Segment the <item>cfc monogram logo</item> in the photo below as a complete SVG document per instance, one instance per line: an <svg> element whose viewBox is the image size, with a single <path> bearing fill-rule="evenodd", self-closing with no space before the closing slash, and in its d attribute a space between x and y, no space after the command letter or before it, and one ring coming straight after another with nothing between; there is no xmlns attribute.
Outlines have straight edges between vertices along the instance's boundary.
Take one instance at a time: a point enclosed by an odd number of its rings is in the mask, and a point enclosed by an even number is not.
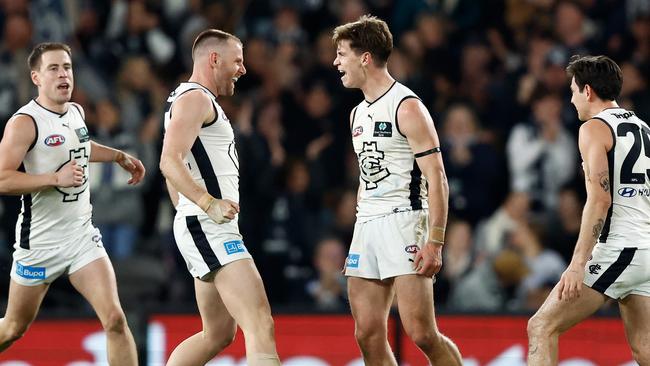
<svg viewBox="0 0 650 366"><path fill-rule="evenodd" d="M377 183L390 175L390 171L386 168L382 167L382 163L384 159L384 152L377 149L377 142L373 141L374 142L364 142L363 151L359 154L361 178L366 184L366 190L377 189Z"/></svg>
<svg viewBox="0 0 650 366"><path fill-rule="evenodd" d="M598 264L592 264L594 265L589 265L588 269L589 269L590 274L598 274L598 270L599 272L601 270L601 266Z"/></svg>

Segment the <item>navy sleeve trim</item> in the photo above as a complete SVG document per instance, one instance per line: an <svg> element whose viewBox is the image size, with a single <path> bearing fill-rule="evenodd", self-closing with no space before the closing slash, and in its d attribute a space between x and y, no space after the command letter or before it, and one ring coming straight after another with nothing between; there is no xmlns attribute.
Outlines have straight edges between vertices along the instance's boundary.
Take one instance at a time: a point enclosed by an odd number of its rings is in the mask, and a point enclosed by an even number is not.
<svg viewBox="0 0 650 366"><path fill-rule="evenodd" d="M39 132L37 123L36 122L33 116L29 114L20 112L22 113L17 113L13 115L24 115L30 117L33 123L35 130L35 135L34 139L31 144L28 150L29 151L31 151L35 146L38 139Z"/></svg>
<svg viewBox="0 0 650 366"><path fill-rule="evenodd" d="M421 101L422 100L418 97L414 95L410 95L401 99L397 105L397 107L395 113L395 125L397 130L400 134L401 135L406 138L406 137L402 132L400 129L398 119L398 114L399 108L401 105L405 100L413 98Z"/></svg>

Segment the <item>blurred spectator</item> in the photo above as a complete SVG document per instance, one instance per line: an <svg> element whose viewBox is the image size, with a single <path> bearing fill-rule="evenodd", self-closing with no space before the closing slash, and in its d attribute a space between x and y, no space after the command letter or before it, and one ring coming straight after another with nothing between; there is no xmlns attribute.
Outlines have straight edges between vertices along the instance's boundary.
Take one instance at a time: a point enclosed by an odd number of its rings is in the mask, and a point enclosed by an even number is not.
<svg viewBox="0 0 650 366"><path fill-rule="evenodd" d="M487 219L478 224L476 231L477 242L476 246L479 259L486 257L493 257L505 246L507 235L515 229L520 222L526 222L529 218L530 199L528 194L523 192L511 192L499 209Z"/></svg>
<svg viewBox="0 0 650 366"><path fill-rule="evenodd" d="M451 214L468 221L471 225L475 225L478 221L488 216L495 210L505 194L505 188L508 184L505 178L505 170L500 161L497 151L491 145L481 141L478 122L475 114L467 105L457 104L448 109L445 117L442 138L443 157L450 191L449 204Z"/></svg>
<svg viewBox="0 0 650 366"><path fill-rule="evenodd" d="M511 186L513 190L527 192L531 197L533 210L540 213L545 213L557 206L557 194L562 186L572 180L576 173L577 159L576 142L563 125L561 117L562 101L558 95L540 88L532 97L532 114L529 121L519 124L513 128L507 143L507 156L511 174Z"/></svg>
<svg viewBox="0 0 650 366"><path fill-rule="evenodd" d="M546 225L553 230L548 230L548 236L547 247L554 250L559 253L566 263L570 262L578 237L580 229L583 205L584 204L580 199L577 192L570 188L566 187L559 192L558 201L558 205L556 209L556 213Z"/></svg>
<svg viewBox="0 0 650 366"><path fill-rule="evenodd" d="M549 284L554 284L558 282L563 272L566 268L566 263L557 252L546 248L543 242L543 238L538 231L541 229L534 230L530 225L522 224L517 227L511 234L509 242L510 246L516 250L523 258L528 269L528 273L519 286L517 290L517 307L523 308L531 303L526 303L532 292L541 290ZM528 310L536 310L538 307L525 309ZM538 306L542 304L534 304Z"/></svg>
<svg viewBox="0 0 650 366"><path fill-rule="evenodd" d="M526 265L521 256L512 250L503 250L496 257L482 262L475 267L453 287L447 304L449 308L459 311L502 311L506 309L514 298L515 289L519 286L528 273Z"/></svg>
<svg viewBox="0 0 650 366"><path fill-rule="evenodd" d="M620 65L624 81L622 87L621 94L619 99L622 106L627 109L633 110L638 117L644 120L648 120L650 117L650 92L648 89L648 79L643 76L640 69L635 64L627 62Z"/></svg>
<svg viewBox="0 0 650 366"><path fill-rule="evenodd" d="M309 281L305 286L305 290L312 303L317 309L324 310L340 310L347 309L347 282L346 278L341 271L344 266L346 257L346 251L344 246L340 239L332 237L323 239L317 243L313 259L313 264L316 271L315 278Z"/></svg>
<svg viewBox="0 0 650 366"><path fill-rule="evenodd" d="M560 0L555 9L555 33L557 37L568 50L570 54L585 54L589 48L593 48L592 40L595 35L596 31L595 25L585 15L581 5L578 1L570 0Z"/></svg>

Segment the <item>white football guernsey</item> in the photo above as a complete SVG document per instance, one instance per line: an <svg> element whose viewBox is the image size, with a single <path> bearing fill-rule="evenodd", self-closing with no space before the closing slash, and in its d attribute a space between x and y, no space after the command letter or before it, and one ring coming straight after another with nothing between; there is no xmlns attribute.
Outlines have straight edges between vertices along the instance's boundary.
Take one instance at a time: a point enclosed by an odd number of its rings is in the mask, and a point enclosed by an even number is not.
<svg viewBox="0 0 650 366"><path fill-rule="evenodd" d="M363 222L397 212L426 209L427 205L426 183L415 160L414 154L404 135L400 131L397 113L400 104L405 100L411 98L419 99L411 90L395 81L387 92L373 102L363 101L353 109L351 130L354 149L358 159L360 171L360 193L357 211L357 222Z"/></svg>
<svg viewBox="0 0 650 366"><path fill-rule="evenodd" d="M611 130L614 142L612 149L608 153L608 158L611 187L612 204L609 210L599 239L600 243L607 243L607 247L627 247L650 248L650 129L647 123L638 118L632 111L628 111L622 108L608 108L593 117L604 122Z"/></svg>
<svg viewBox="0 0 650 366"><path fill-rule="evenodd" d="M180 96L192 90L199 90L205 93L210 97L215 113L215 119L203 126L184 162L188 168L193 179L214 197L220 199L225 198L239 203L239 165L234 138L234 132L230 123L224 112L217 102L216 97L210 90L195 82L183 82L168 96L164 124L167 129L173 113L173 104ZM206 213L190 200L179 192L179 201L176 209L178 214L183 216L202 215Z"/></svg>
<svg viewBox="0 0 650 366"><path fill-rule="evenodd" d="M54 187L22 196L22 208L16 226L16 247L27 249L39 249L64 245L75 245L65 240L86 230L91 223L92 206L91 206L88 186L89 167L88 163L91 151L90 139L80 107L75 103L70 102L66 112L62 114L49 110L32 100L13 115L28 115L34 124L36 131L36 137L18 170L35 175L56 172L73 158L84 170L84 180L82 186L66 188Z"/></svg>

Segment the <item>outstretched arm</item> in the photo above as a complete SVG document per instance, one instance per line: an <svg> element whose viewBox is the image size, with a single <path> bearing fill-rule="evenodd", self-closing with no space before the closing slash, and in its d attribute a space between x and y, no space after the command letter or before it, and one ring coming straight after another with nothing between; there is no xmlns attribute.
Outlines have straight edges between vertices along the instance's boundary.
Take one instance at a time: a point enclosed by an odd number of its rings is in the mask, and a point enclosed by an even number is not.
<svg viewBox="0 0 650 366"><path fill-rule="evenodd" d="M584 268L603 227L608 209L611 205L611 183L609 179L609 171L607 153L613 146L613 138L609 129L601 120L590 120L582 125L579 131L579 146L583 161L587 199L582 216L580 231L572 259L567 269L562 275L559 285L559 298L569 300L580 295L584 274Z"/></svg>
<svg viewBox="0 0 650 366"><path fill-rule="evenodd" d="M442 249L447 221L448 205L448 184L439 147L440 143L431 117L426 108L418 99L412 98L402 102L397 113L400 129L407 139L415 155L418 166L426 178L428 185L429 235L426 243L416 256L415 261L416 266L422 261L421 266L418 273L429 277L437 273L442 265Z"/></svg>
<svg viewBox="0 0 650 366"><path fill-rule="evenodd" d="M57 172L35 175L17 171L25 157L36 137L36 131L31 117L24 115L18 115L11 118L7 123L3 137L0 143L0 194L17 195L39 191L56 186L61 187L80 186L83 181L83 167L77 166L74 160L65 165Z"/></svg>
<svg viewBox="0 0 650 366"><path fill-rule="evenodd" d="M173 105L173 113L165 134L160 162L160 168L167 181L168 186L172 187L171 193L177 192L182 194L196 204L212 218L216 223L223 223L232 220L239 211L239 205L229 200L214 199L205 189L195 182L184 162L185 158L198 136L201 128L204 123L214 118L214 112L210 98L204 93L200 91L190 91L175 101ZM176 198L172 194L172 200Z"/></svg>

